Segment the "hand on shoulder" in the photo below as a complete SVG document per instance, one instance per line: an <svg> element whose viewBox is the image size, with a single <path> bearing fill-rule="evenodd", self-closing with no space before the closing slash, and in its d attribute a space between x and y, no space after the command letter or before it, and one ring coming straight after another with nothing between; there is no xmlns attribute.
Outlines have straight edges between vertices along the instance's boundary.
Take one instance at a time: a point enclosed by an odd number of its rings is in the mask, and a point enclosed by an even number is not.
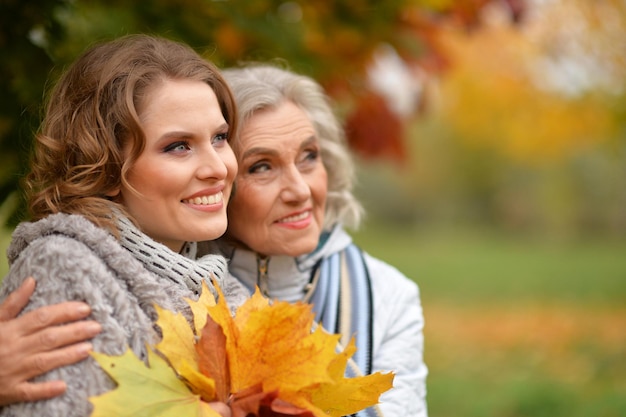
<svg viewBox="0 0 626 417"><path fill-rule="evenodd" d="M29 382L30 379L59 367L75 363L86 358L92 347L88 340L100 332L102 327L96 322L83 320L92 312L87 304L79 302L68 302L42 307L17 317L27 304L35 288L35 280L30 277L0 304L0 406L25 401L33 401L55 397L65 392L66 386L64 381Z"/></svg>

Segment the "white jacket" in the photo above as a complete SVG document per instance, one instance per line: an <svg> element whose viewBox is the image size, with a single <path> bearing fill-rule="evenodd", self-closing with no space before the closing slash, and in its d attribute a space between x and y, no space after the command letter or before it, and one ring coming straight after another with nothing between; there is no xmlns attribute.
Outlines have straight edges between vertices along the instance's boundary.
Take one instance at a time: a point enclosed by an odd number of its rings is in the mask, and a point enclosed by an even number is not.
<svg viewBox="0 0 626 417"><path fill-rule="evenodd" d="M383 394L380 400L380 407L386 417L427 417L426 396L426 384L427 368L423 360L423 314L420 302L418 286L395 268L384 262L365 253L365 259L372 282L374 316L373 331L374 335L372 371L395 372L394 388ZM320 259L343 249L351 243L352 239L341 227L336 226L329 235L323 238L317 250L311 254L295 258L287 256L277 256L269 258L267 265L267 282L260 282L257 255L247 250L227 248L222 242L221 249L225 256L230 259L229 271L252 292L256 286L265 287L270 298L293 302L301 300L305 293L315 266Z"/></svg>

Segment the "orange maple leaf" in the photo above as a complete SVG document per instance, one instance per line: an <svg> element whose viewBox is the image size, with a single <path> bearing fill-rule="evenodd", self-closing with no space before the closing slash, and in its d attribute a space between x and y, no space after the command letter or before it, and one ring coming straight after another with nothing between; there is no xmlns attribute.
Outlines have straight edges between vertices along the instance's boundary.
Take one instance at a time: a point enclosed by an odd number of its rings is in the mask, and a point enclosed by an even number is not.
<svg viewBox="0 0 626 417"><path fill-rule="evenodd" d="M258 291L238 309L233 318L220 288L218 303L205 285L198 301L188 300L194 319L192 325L181 315L156 307L159 316L157 323L163 334L163 339L156 347L151 366L147 366L127 352L123 357L96 356L97 360L106 367L118 384L117 389L92 400L99 415L124 412L128 415L144 410L162 409L167 406L171 415L185 414L188 409L198 410L198 415L209 416L218 415L205 402L220 401L229 405L233 417L285 417L289 416L320 417L349 415L376 404L380 395L392 387L393 374L376 373L365 377L344 378L347 363L356 350L353 341L341 352L337 351L339 336L328 333L315 323L311 306L305 303L269 302ZM186 395L177 383L190 390ZM167 364L172 372L167 374ZM168 384L161 383L167 377ZM135 395L139 390L144 394Z"/></svg>
<svg viewBox="0 0 626 417"><path fill-rule="evenodd" d="M228 366L228 355L226 347L226 337L220 326L209 316L205 326L202 330L200 338L196 346L196 350L198 353L198 368L201 373L215 381L215 397L218 401L225 402L229 401L230 389L230 370Z"/></svg>

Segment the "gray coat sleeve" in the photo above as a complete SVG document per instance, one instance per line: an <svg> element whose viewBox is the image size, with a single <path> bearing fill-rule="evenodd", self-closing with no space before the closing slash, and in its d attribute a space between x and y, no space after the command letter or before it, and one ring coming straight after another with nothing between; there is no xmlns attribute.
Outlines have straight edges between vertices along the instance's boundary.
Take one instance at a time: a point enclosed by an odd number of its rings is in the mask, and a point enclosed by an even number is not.
<svg viewBox="0 0 626 417"><path fill-rule="evenodd" d="M124 281L119 279L101 258L80 242L65 236L55 235L40 238L30 244L13 264L0 289L0 299L4 298L26 278L32 275L37 281L36 290L24 312L29 311L41 306L71 300L85 301L93 308L90 318L102 323L103 331L93 340L94 350L112 355L120 355L130 345L138 356L145 356L145 343L154 342L155 335L150 318L140 307L136 299L128 290ZM88 416L93 409L87 398L106 392L116 385L100 368L91 357L76 364L59 368L40 376L36 380L64 380L68 386L66 393L59 397L43 401L14 404L0 409L0 416L46 416L81 417Z"/></svg>

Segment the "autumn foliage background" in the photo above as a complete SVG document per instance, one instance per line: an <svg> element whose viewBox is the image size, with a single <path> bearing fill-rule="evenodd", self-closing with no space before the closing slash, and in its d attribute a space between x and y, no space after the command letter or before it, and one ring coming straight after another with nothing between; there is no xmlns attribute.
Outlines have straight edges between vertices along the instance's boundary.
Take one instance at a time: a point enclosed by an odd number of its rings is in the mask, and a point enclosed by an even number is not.
<svg viewBox="0 0 626 417"><path fill-rule="evenodd" d="M626 203L626 4L621 0L349 0L291 1L265 0L156 0L151 2L38 0L32 1L0 0L0 220L7 226L0 239L3 249L9 243L11 227L23 216L16 182L23 171L32 130L36 127L46 79L53 77L84 48L95 41L133 32L155 33L188 42L222 67L244 60L284 59L293 69L317 78L333 98L339 115L344 118L359 167L358 193L370 216L354 238L368 251L392 263L419 283L426 316L426 359L431 371L428 382L431 417L614 416L626 414ZM4 258L0 272L7 271Z"/></svg>

